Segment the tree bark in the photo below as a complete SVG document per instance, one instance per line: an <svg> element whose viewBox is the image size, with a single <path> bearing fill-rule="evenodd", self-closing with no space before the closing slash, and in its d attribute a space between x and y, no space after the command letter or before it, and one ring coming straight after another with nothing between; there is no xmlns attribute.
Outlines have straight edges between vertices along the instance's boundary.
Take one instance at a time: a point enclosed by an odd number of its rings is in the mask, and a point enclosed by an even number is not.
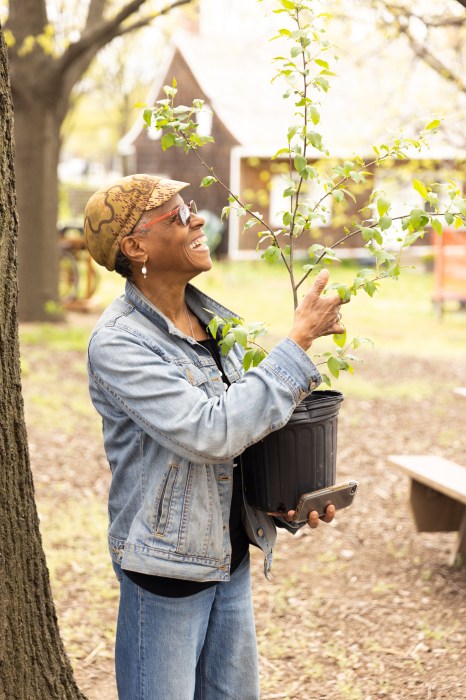
<svg viewBox="0 0 466 700"><path fill-rule="evenodd" d="M18 332L18 302L16 254L18 223L16 208L13 133L13 118L6 51L2 32L0 27L0 595L2 614L0 620L0 697L10 700L67 700L84 699L73 678L72 670L60 638L39 528L39 522L34 500L34 488L30 467L21 390Z"/></svg>
<svg viewBox="0 0 466 700"><path fill-rule="evenodd" d="M34 100L28 100L15 114L15 139L17 146L15 163L17 176L18 213L20 222L18 244L19 272L19 314L22 321L43 321L61 316L58 301L58 271L59 253L57 228L59 139L60 125L54 108Z"/></svg>

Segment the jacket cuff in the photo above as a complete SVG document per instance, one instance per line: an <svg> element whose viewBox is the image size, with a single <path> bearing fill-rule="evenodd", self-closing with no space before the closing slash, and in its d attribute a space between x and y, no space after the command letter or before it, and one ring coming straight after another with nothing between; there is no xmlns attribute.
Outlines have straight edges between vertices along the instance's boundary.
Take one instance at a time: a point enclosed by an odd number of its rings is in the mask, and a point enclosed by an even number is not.
<svg viewBox="0 0 466 700"><path fill-rule="evenodd" d="M297 404L303 400L306 396L319 386L322 380L321 376L315 365L301 347L296 344L292 339L287 337L280 342L270 353L261 364L267 367L292 390Z"/></svg>

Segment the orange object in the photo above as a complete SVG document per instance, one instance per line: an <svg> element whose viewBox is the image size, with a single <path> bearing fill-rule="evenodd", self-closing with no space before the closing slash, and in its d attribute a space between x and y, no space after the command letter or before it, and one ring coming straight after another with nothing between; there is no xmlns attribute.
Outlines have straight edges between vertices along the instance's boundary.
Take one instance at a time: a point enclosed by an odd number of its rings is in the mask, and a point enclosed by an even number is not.
<svg viewBox="0 0 466 700"><path fill-rule="evenodd" d="M444 301L457 301L462 305L466 304L466 229L444 229L442 235L433 234L435 259L434 267L435 279L435 287L433 297L433 301L441 314Z"/></svg>

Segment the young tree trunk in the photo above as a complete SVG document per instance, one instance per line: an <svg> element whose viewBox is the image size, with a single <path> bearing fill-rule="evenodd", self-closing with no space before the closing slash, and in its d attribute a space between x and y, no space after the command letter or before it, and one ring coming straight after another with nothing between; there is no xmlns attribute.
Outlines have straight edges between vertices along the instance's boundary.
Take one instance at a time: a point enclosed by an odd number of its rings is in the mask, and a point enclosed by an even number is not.
<svg viewBox="0 0 466 700"><path fill-rule="evenodd" d="M0 27L0 597L1 605L0 628L0 698L7 700L72 700L85 698L75 684L70 664L61 642L40 535L28 451L21 390L18 337L16 263L15 253L18 224L16 205L13 154L13 120L6 51L2 32Z"/></svg>

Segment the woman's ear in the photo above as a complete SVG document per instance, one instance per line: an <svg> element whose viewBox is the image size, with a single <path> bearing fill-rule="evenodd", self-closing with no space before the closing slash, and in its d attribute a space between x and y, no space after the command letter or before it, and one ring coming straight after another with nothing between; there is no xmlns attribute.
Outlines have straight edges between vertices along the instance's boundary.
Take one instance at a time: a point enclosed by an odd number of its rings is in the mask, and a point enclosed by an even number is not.
<svg viewBox="0 0 466 700"><path fill-rule="evenodd" d="M147 259L147 253L144 246L144 239L130 235L123 238L120 244L120 248L123 254L132 262L145 262Z"/></svg>

